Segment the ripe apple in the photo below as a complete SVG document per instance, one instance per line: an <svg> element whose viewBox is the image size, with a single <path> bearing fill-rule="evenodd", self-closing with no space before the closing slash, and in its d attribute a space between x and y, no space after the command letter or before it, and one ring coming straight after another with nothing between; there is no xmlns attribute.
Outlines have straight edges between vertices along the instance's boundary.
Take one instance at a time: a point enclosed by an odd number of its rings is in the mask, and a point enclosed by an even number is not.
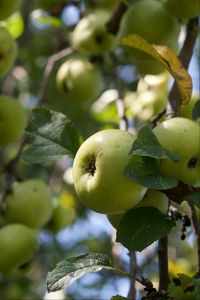
<svg viewBox="0 0 200 300"><path fill-rule="evenodd" d="M147 189L147 188L131 180L122 173L130 161L130 157L128 154L132 145L136 138L137 137L128 132L117 129L109 129L100 131L88 138L80 147L75 157L73 167L73 177L75 189L80 200L85 206L99 213L118 213L123 212L137 205L144 195Z"/></svg>
<svg viewBox="0 0 200 300"><path fill-rule="evenodd" d="M103 88L103 84L102 77L99 71L96 66L85 59L80 58L76 59L77 58L71 58L62 64L57 73L57 85L58 89L64 93L70 101L78 102L79 104L84 103L88 103L95 99L99 94Z"/></svg>
<svg viewBox="0 0 200 300"><path fill-rule="evenodd" d="M115 37L107 32L106 26L106 22L109 20L110 14L107 10L96 10L82 18L77 25L74 30L72 36L72 43L74 48L80 51L87 53L91 55L100 55L103 53L111 51L115 45Z"/></svg>
<svg viewBox="0 0 200 300"><path fill-rule="evenodd" d="M0 3L0 20L3 20L8 18L8 17L19 9L22 2L22 0L1 0Z"/></svg>
<svg viewBox="0 0 200 300"><path fill-rule="evenodd" d="M5 212L3 218L6 223L20 223L32 228L40 228L44 226L49 220L52 214L53 210L53 204L50 192L47 185L41 180L37 179L31 179L23 182L18 183L14 184L12 191L6 198L6 207Z"/></svg>
<svg viewBox="0 0 200 300"><path fill-rule="evenodd" d="M154 133L163 147L179 155L181 160L173 161L166 159L160 159L160 166L161 172L165 175L169 176L185 183L186 184L194 186L200 186L200 151L199 153L200 145L200 129L199 125L195 122L189 119L180 117L176 117L165 121L161 123L153 129Z"/></svg>
<svg viewBox="0 0 200 300"><path fill-rule="evenodd" d="M152 0L141 0L133 3L124 15L121 22L119 31L118 38L120 42L126 37L132 34L136 34L140 36L152 44L166 45L170 47L176 51L178 47L178 38L180 30L180 26L178 20L172 16L165 10L163 6L162 1ZM163 68L160 63L149 55L144 52L133 48L127 47L127 52L130 54L134 64L138 67L138 71L141 73L157 74L163 71Z"/></svg>
<svg viewBox="0 0 200 300"><path fill-rule="evenodd" d="M166 195L159 191L151 189L150 188L136 207L154 207L160 210L163 214L167 214L168 208L168 199ZM107 217L112 226L117 229L121 220L125 213L121 213L123 214L108 214Z"/></svg>
<svg viewBox="0 0 200 300"><path fill-rule="evenodd" d="M0 25L0 77L4 76L7 72L8 73L12 66L16 57L17 53L17 45L15 41L9 32L6 28ZM1 8L0 10L1 12Z"/></svg>
<svg viewBox="0 0 200 300"><path fill-rule="evenodd" d="M22 136L24 132L25 127L27 123L27 116L26 111L22 105L14 98L7 96L1 95L0 98L0 147L5 146L6 146L11 143L18 141Z"/></svg>
<svg viewBox="0 0 200 300"><path fill-rule="evenodd" d="M11 274L20 273L26 266L32 262L34 255L38 248L37 238L35 232L31 229L21 224L10 224L0 229L0 243L1 247L0 256L0 272L7 274Z"/></svg>
<svg viewBox="0 0 200 300"><path fill-rule="evenodd" d="M191 1L185 0L165 0L164 3L164 5L167 11L172 15L178 18L184 18L188 19L198 17L200 14L200 4L199 0L189 0Z"/></svg>

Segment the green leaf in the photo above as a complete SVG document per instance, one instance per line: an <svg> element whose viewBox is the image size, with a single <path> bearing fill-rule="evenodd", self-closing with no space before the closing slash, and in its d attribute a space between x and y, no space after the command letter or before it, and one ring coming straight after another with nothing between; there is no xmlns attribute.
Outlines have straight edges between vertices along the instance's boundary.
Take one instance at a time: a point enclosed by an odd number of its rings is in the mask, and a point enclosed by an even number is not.
<svg viewBox="0 0 200 300"><path fill-rule="evenodd" d="M33 112L28 126L25 131L35 137L33 144L27 149L22 154L23 159L33 163L46 163L54 161L66 156L74 157L77 151L80 146L82 140L80 135L77 130L73 124L64 114L46 109L47 108L37 108L33 110Z"/></svg>
<svg viewBox="0 0 200 300"><path fill-rule="evenodd" d="M47 25L54 27L59 27L63 25L62 21L58 18L50 16L40 16L36 18L36 21L42 24Z"/></svg>
<svg viewBox="0 0 200 300"><path fill-rule="evenodd" d="M196 192L194 192L188 195L187 196L186 200L192 204L196 206L200 209L200 193Z"/></svg>
<svg viewBox="0 0 200 300"><path fill-rule="evenodd" d="M56 268L52 271L48 273L47 278L47 288L48 292L54 292L66 288L76 280L84 275L89 272L97 272L103 269L109 269L107 270L113 269L111 265L111 260L107 255L103 254L93 253L85 254L79 256L66 258L57 264Z"/></svg>
<svg viewBox="0 0 200 300"><path fill-rule="evenodd" d="M22 34L24 30L24 22L22 16L19 12L16 12L13 14L8 18L2 22L3 24L8 30L13 37L14 38L16 39L20 37Z"/></svg>
<svg viewBox="0 0 200 300"><path fill-rule="evenodd" d="M158 209L153 207L139 207L130 210L125 214L120 222L117 232L117 242L121 242L129 251L141 251L147 247L155 241L169 234L169 233L175 224L175 222L171 220Z"/></svg>
<svg viewBox="0 0 200 300"><path fill-rule="evenodd" d="M144 185L149 188L162 190L172 188L176 186L178 182L174 179L165 176L161 174L159 169L158 162L155 158L143 156L134 155L127 166L124 171L124 175L131 179L132 180Z"/></svg>
<svg viewBox="0 0 200 300"><path fill-rule="evenodd" d="M175 161L181 158L178 155L173 153L166 149L162 147L154 133L152 131L149 125L144 125L140 130L137 138L133 144L131 149L129 153L131 155L147 156L155 158L166 158L170 159L174 161Z"/></svg>
<svg viewBox="0 0 200 300"><path fill-rule="evenodd" d="M200 118L200 99L197 101L196 102L193 108L192 113L192 118L195 120L199 118Z"/></svg>
<svg viewBox="0 0 200 300"><path fill-rule="evenodd" d="M109 299L112 300L128 300L128 298L118 295L114 295L116 296L113 296Z"/></svg>

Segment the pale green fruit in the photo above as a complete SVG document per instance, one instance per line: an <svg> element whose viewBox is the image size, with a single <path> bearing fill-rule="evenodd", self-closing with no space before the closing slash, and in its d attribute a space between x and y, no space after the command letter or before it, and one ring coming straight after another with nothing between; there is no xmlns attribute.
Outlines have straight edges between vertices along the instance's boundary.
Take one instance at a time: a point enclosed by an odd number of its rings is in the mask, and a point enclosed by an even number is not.
<svg viewBox="0 0 200 300"><path fill-rule="evenodd" d="M165 121L161 123L153 129L154 133L163 147L180 156L180 160L174 161L167 159L161 159L160 164L160 168L162 173L170 177L178 180L190 185L196 186L200 186L200 129L199 125L195 122L185 118L177 117Z"/></svg>
<svg viewBox="0 0 200 300"><path fill-rule="evenodd" d="M152 117L156 115L156 114L164 109L167 103L167 94L164 92L145 91L141 93L140 93L136 96L135 101L132 102L132 106L133 116L137 119L141 121L146 122L150 121Z"/></svg>
<svg viewBox="0 0 200 300"><path fill-rule="evenodd" d="M22 2L22 0L0 0L0 20L3 20L7 18L12 14L18 10L19 9Z"/></svg>
<svg viewBox="0 0 200 300"><path fill-rule="evenodd" d="M81 103L89 103L97 97L100 93L103 88L103 84L102 77L99 71L96 66L85 59L78 59L72 58L63 63L59 69L57 73L57 83L58 89L64 93L70 101Z"/></svg>
<svg viewBox="0 0 200 300"><path fill-rule="evenodd" d="M0 77L4 76L7 72L8 73L12 66L15 60L17 53L17 45L15 41L9 32L5 27L1 26L0 27Z"/></svg>
<svg viewBox="0 0 200 300"><path fill-rule="evenodd" d="M147 189L147 188L131 180L123 174L125 168L128 164L130 160L130 156L128 154L136 138L137 137L128 132L117 129L109 129L98 132L87 139L80 147L75 157L73 167L73 176L75 189L80 200L85 206L100 213L118 213L123 212L137 205L144 195Z"/></svg>
<svg viewBox="0 0 200 300"><path fill-rule="evenodd" d="M180 108L179 116L182 117L190 119L194 119L192 117L192 112L195 105L198 99L198 98L199 97L193 96L188 104L184 105L181 105Z"/></svg>
<svg viewBox="0 0 200 300"><path fill-rule="evenodd" d="M47 225L47 229L53 232L53 233L57 233L61 230L70 225L74 221L76 216L75 211L73 208L65 207L60 204L54 208L53 214L50 220Z"/></svg>
<svg viewBox="0 0 200 300"><path fill-rule="evenodd" d="M200 15L200 4L199 0L165 0L164 5L167 11L174 16L180 18L184 18L188 19L196 17Z"/></svg>
<svg viewBox="0 0 200 300"><path fill-rule="evenodd" d="M138 207L154 207L160 210L163 214L167 214L168 208L168 199L166 195L159 191L151 189L149 189L137 206ZM121 220L124 215L124 213L122 214L111 214L107 215L107 217L112 226L117 229Z"/></svg>
<svg viewBox="0 0 200 300"><path fill-rule="evenodd" d="M109 34L106 28L106 22L109 20L110 14L108 11L102 10L97 10L81 19L75 28L72 37L72 43L74 48L81 51L85 52L91 55L101 55L102 53L112 51L115 45L115 38L113 35Z"/></svg>
<svg viewBox="0 0 200 300"><path fill-rule="evenodd" d="M0 272L8 274L17 273L21 273L26 266L31 263L38 248L37 238L35 232L31 229L21 224L10 224L0 229L0 243L1 247L0 254Z"/></svg>
<svg viewBox="0 0 200 300"><path fill-rule="evenodd" d="M166 45L177 51L178 46L178 38L180 30L180 26L177 19L173 17L165 10L161 1L153 0L141 0L133 3L124 15L121 22L118 37L120 41L132 34L136 34L140 36L152 44ZM163 68L159 62L150 56L143 52L139 50L133 48L127 47L127 50L140 73L149 74L155 74L163 72Z"/></svg>
<svg viewBox="0 0 200 300"><path fill-rule="evenodd" d="M20 183L16 183L13 187L12 191L6 198L6 209L4 215L4 219L6 223L20 223L28 226L32 228L40 228L44 226L49 220L52 214L53 210L53 205L51 195L47 185L42 181L38 179L31 179Z"/></svg>
<svg viewBox="0 0 200 300"><path fill-rule="evenodd" d="M0 97L0 147L5 146L11 143L18 141L23 135L27 122L27 116L26 111L24 108L18 101L11 97L2 95Z"/></svg>

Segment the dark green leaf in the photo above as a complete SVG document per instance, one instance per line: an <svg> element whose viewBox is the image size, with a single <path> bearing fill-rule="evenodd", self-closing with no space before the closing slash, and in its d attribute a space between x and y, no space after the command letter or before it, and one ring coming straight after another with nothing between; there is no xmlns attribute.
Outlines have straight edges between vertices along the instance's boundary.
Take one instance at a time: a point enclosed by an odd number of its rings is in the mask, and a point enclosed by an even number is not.
<svg viewBox="0 0 200 300"><path fill-rule="evenodd" d="M175 187L177 185L177 181L176 180L162 175L159 170L158 162L155 158L149 157L145 157L134 155L131 159L128 165L125 169L124 171L124 175L137 182L149 188L156 189L167 189Z"/></svg>
<svg viewBox="0 0 200 300"><path fill-rule="evenodd" d="M116 296L112 296L110 300L128 300L128 298L118 295L114 295Z"/></svg>
<svg viewBox="0 0 200 300"><path fill-rule="evenodd" d="M192 118L195 120L199 118L200 118L200 98L195 104L192 111Z"/></svg>
<svg viewBox="0 0 200 300"><path fill-rule="evenodd" d="M186 200L192 204L196 206L200 209L200 193L196 192L194 192L188 195Z"/></svg>
<svg viewBox="0 0 200 300"><path fill-rule="evenodd" d="M175 222L171 220L165 215L161 213L159 209L152 207L139 207L128 211L123 217L119 225L117 232L117 242L121 242L129 251L141 251L157 240L164 236L168 235L172 228L175 224Z"/></svg>
<svg viewBox="0 0 200 300"><path fill-rule="evenodd" d="M46 163L54 161L66 156L74 157L77 151L80 146L82 140L80 135L77 130L73 124L64 114L49 110L45 108L37 108L33 111L30 122L27 128L26 127L26 132L30 134L35 137L33 144L29 148L24 151L22 155L23 159L27 160L33 163Z"/></svg>
<svg viewBox="0 0 200 300"><path fill-rule="evenodd" d="M111 260L107 255L103 254L93 253L85 254L79 256L66 258L57 264L56 268L51 272L48 273L47 278L47 288L48 292L52 292L57 291L63 289L71 284L76 280L82 276L89 272L97 272L103 269L109 269L109 270L113 269L111 265Z"/></svg>
<svg viewBox="0 0 200 300"><path fill-rule="evenodd" d="M162 147L154 133L152 131L149 125L144 125L140 130L137 138L133 144L131 149L129 153L130 155L147 156L155 158L166 158L170 159L174 161L175 161L181 158L178 155L173 153Z"/></svg>

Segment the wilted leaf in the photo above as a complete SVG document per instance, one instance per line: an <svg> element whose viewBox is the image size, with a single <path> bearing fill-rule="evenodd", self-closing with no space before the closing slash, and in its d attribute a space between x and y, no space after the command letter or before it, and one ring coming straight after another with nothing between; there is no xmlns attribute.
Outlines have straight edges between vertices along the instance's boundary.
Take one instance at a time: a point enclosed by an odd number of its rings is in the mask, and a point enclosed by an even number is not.
<svg viewBox="0 0 200 300"><path fill-rule="evenodd" d="M74 157L80 145L82 140L80 135L77 130L73 124L66 116L61 113L49 110L45 108L37 108L33 110L30 122L27 128L26 127L26 132L30 134L35 137L33 144L27 149L22 154L23 159L27 160L34 163L45 163L57 160L63 157L68 156Z"/></svg>
<svg viewBox="0 0 200 300"><path fill-rule="evenodd" d="M121 221L118 228L117 233L117 242L121 242L129 251L141 251L160 238L167 235L175 224L175 222L171 220L165 215L161 213L159 209L152 207L139 207L128 211L124 216Z"/></svg>
<svg viewBox="0 0 200 300"><path fill-rule="evenodd" d="M123 45L132 47L138 49L147 53L156 59L168 70L175 80L180 91L182 103L186 104L190 101L192 93L192 82L191 78L189 74L182 64L173 50L166 46L160 45L154 45L150 44L144 39L137 35L133 34L125 38L124 38L122 43Z"/></svg>
<svg viewBox="0 0 200 300"><path fill-rule="evenodd" d="M60 290L65 288L71 284L76 280L84 275L89 272L97 272L103 269L113 269L111 265L111 261L109 257L104 254L90 253L74 257L66 258L57 264L56 268L52 271L48 273L47 278L47 288L48 292L52 292Z"/></svg>

